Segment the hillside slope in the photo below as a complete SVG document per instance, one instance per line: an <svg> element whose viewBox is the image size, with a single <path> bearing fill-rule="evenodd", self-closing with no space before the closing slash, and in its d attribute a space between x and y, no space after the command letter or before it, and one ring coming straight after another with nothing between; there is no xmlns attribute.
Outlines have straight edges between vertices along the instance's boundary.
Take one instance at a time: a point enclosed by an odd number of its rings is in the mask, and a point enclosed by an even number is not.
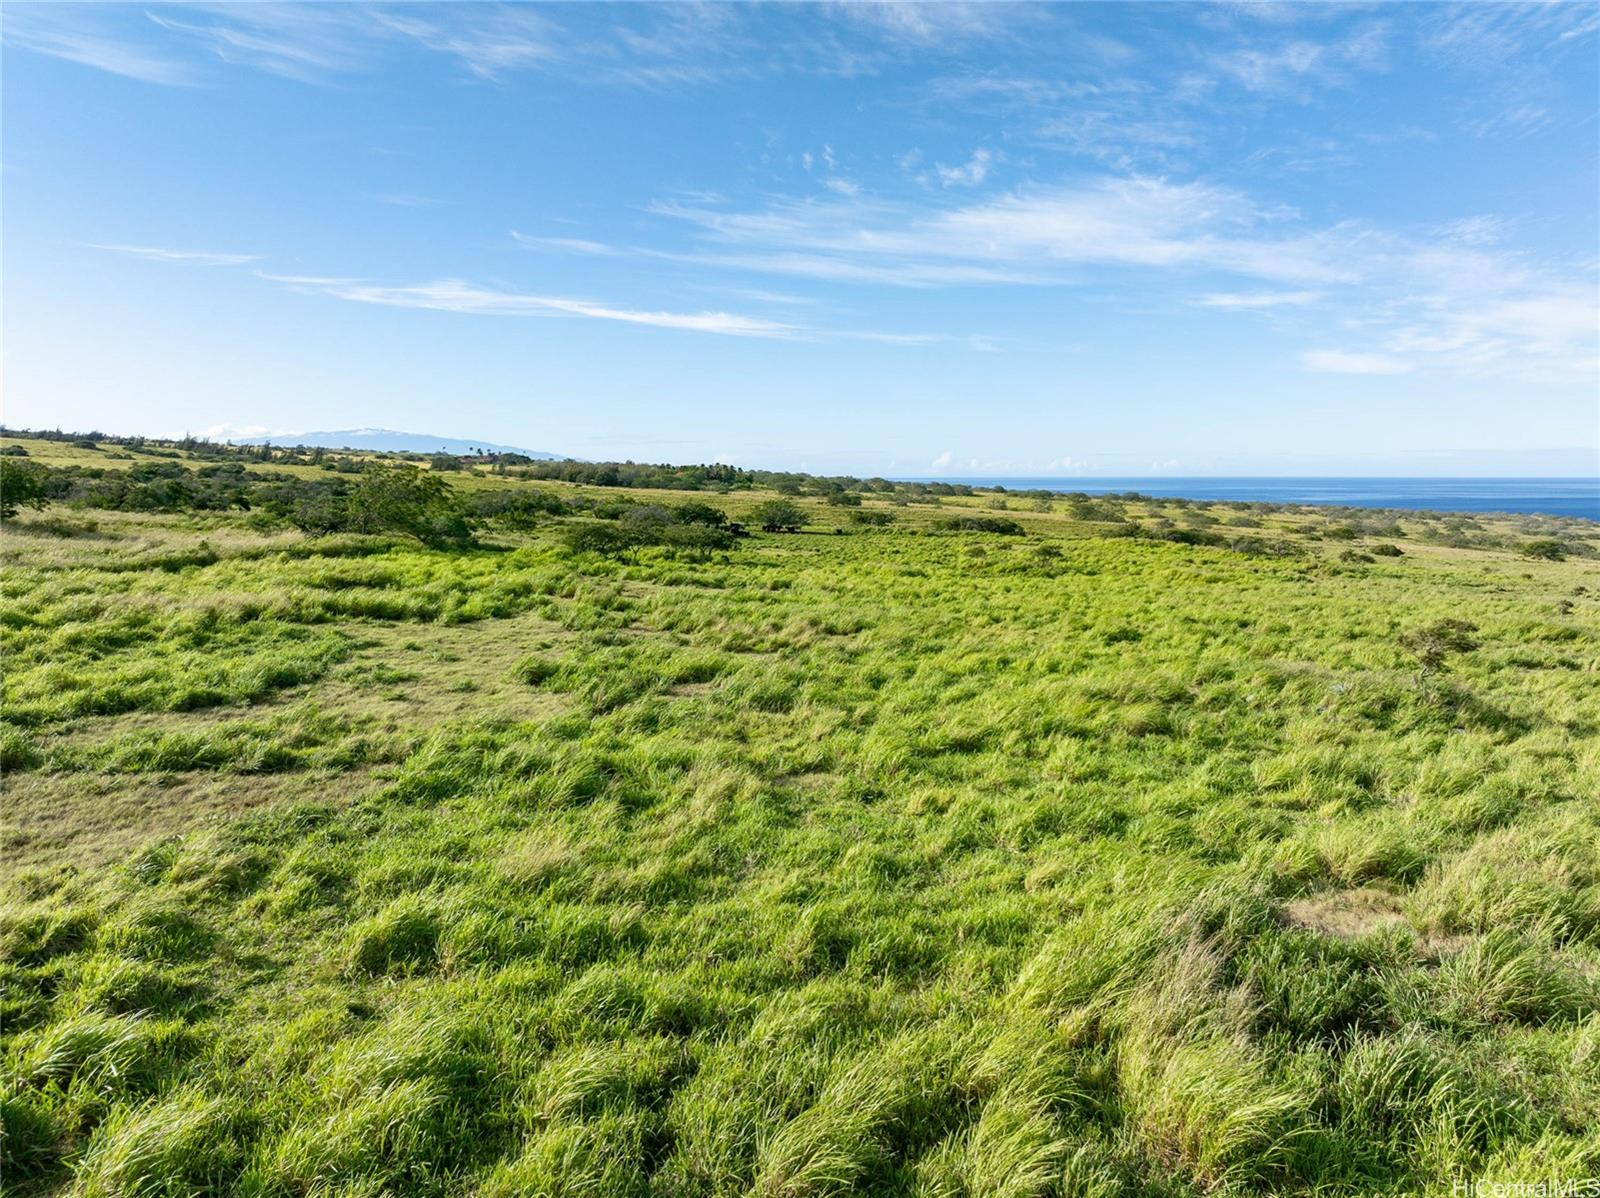
<svg viewBox="0 0 1600 1198"><path fill-rule="evenodd" d="M568 535L585 524L643 525L693 498L745 520L770 494L629 493L474 475L451 486L547 496L534 523L480 525L477 547L438 550L375 535L304 536L256 511L158 513L50 507L4 527L6 859L0 939L7 1191L21 1194L794 1195L1445 1195L1455 1182L1580 1179L1600 1172L1600 572L1590 525L1566 524L1567 561L1516 554L1544 524L1132 501L1094 504L895 494L857 496L877 525L804 494L810 532L755 535L710 555L649 546L590 553Z"/></svg>

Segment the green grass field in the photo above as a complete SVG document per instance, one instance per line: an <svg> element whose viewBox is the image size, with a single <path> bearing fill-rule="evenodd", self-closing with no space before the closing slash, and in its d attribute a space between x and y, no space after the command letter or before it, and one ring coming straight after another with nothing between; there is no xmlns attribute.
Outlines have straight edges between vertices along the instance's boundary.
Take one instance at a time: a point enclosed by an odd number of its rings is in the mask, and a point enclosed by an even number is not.
<svg viewBox="0 0 1600 1198"><path fill-rule="evenodd" d="M1558 1182L1600 1176L1600 559L1600 527L1568 522L1566 561L1530 561L1515 551L1542 522L1387 514L1351 533L1351 514L1127 501L1133 525L1240 529L1290 550L1265 554L1130 536L1063 503L1007 502L1024 536L941 530L953 511L993 516L991 495L902 504L868 495L895 523L861 528L813 497L808 532L755 535L702 561L651 547L610 559L564 546L560 519L444 551L374 536L310 537L231 513L23 512L3 530L5 909L0 931L5 1192L23 1195L955 1195L1460 1194L1460 1181ZM1475 624L1470 642L1425 671L1404 637L1447 618ZM629 493L641 502L711 501L737 518L770 494ZM119 466L102 451L30 441L35 461ZM452 485L601 492L466 474Z"/></svg>

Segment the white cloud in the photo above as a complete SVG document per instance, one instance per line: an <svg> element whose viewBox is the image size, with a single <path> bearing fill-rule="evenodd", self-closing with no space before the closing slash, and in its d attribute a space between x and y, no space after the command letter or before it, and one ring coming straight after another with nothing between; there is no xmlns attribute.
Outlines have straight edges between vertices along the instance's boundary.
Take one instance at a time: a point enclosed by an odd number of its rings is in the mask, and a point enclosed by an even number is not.
<svg viewBox="0 0 1600 1198"><path fill-rule="evenodd" d="M367 20L339 6L267 3L247 5L239 4L210 8L202 4L181 9L188 19L181 20L158 10L145 13L150 21L221 63L247 66L301 81L317 82L336 73L360 69L368 57L364 44Z"/></svg>
<svg viewBox="0 0 1600 1198"><path fill-rule="evenodd" d="M1301 363L1307 370L1330 373L1378 375L1394 375L1408 373L1412 368L1410 364L1393 357L1369 353L1355 353L1336 350L1307 350L1301 354Z"/></svg>
<svg viewBox="0 0 1600 1198"><path fill-rule="evenodd" d="M377 18L386 28L412 39L426 48L455 57L472 75L491 80L507 72L554 62L562 56L557 27L527 6L485 6L473 5L422 11L449 13L447 22L418 17L403 9L378 12Z"/></svg>
<svg viewBox="0 0 1600 1198"><path fill-rule="evenodd" d="M1499 217L1480 215L1451 221L1437 227L1435 233L1441 241L1469 246L1486 246L1504 241L1509 223Z"/></svg>
<svg viewBox="0 0 1600 1198"><path fill-rule="evenodd" d="M552 237L538 237L511 230L511 236L516 242L528 248L554 250L598 256L615 256L624 252L616 247L584 238Z"/></svg>
<svg viewBox="0 0 1600 1198"><path fill-rule="evenodd" d="M939 165L935 168L940 179L945 187L957 185L974 186L981 184L986 179L993 156L992 152L984 148L978 148L967 163L958 167Z"/></svg>
<svg viewBox="0 0 1600 1198"><path fill-rule="evenodd" d="M741 20L729 5L641 5L610 21L598 35L570 28L551 15L556 9L523 4L409 4L378 6L357 3L162 3L140 14L149 21L144 31L133 27L135 7L109 4L6 5L5 43L154 83L194 85L214 76L217 64L259 70L308 83L323 84L373 69L417 47L453 60L471 76L490 82L527 69L579 73L587 81L653 88L703 84L754 76L752 47L737 35ZM151 26L165 35L159 55L146 47ZM800 48L792 57L798 67L811 64Z"/></svg>
<svg viewBox="0 0 1600 1198"><path fill-rule="evenodd" d="M381 193L372 195L372 199L376 202L395 207L410 208L429 208L439 206L443 201L430 197L406 193Z"/></svg>
<svg viewBox="0 0 1600 1198"><path fill-rule="evenodd" d="M1299 39L1267 48L1243 48L1219 55L1212 62L1217 69L1252 91L1269 93L1292 91L1310 82L1326 85L1345 85L1353 71L1381 71L1387 66L1388 32L1383 24L1368 24L1340 41L1321 41Z"/></svg>
<svg viewBox="0 0 1600 1198"><path fill-rule="evenodd" d="M173 86L191 86L200 81L191 68L182 62L152 52L91 23L82 21L77 12L42 4L7 4L1 29L5 45L69 61L143 82Z"/></svg>
<svg viewBox="0 0 1600 1198"><path fill-rule="evenodd" d="M838 330L719 311L691 313L627 308L586 300L483 288L452 278L411 285L387 286L356 279L315 276L278 276L262 274L262 278L280 283L296 291L375 305L491 316L566 315L693 332L796 341L863 341L889 345L915 346L959 339L941 333Z"/></svg>
<svg viewBox="0 0 1600 1198"><path fill-rule="evenodd" d="M224 422L203 429L189 430L182 434L212 441L224 441L265 436L275 436L287 434L292 430L274 428L264 425L240 425Z"/></svg>
<svg viewBox="0 0 1600 1198"><path fill-rule="evenodd" d="M739 213L681 204L657 204L652 211L696 224L712 241L762 250L746 262L757 268L806 272L919 285L941 282L1042 281L1075 264L1205 268L1294 283L1352 281L1351 267L1340 261L1341 230L1286 236L1258 233L1276 214L1258 208L1239 192L1202 183L1174 184L1157 178L1101 177L1070 186L1029 189L964 206L923 209L877 201L853 203L812 201L780 203L764 211ZM818 268L817 255L827 256L827 265Z"/></svg>
<svg viewBox="0 0 1600 1198"><path fill-rule="evenodd" d="M1229 310L1261 310L1284 306L1302 306L1316 302L1322 296L1322 292L1312 291L1281 292L1212 293L1201 296L1193 301L1196 306Z"/></svg>
<svg viewBox="0 0 1600 1198"><path fill-rule="evenodd" d="M929 3L918 0L855 0L830 6L830 10L893 41L923 47L946 43L1003 36L1034 15L1028 6L991 0L975 3L957 0Z"/></svg>
<svg viewBox="0 0 1600 1198"><path fill-rule="evenodd" d="M1421 30L1421 42L1425 48L1457 64L1496 71L1558 49L1564 49L1592 36L1600 29L1600 17L1590 3L1453 3L1434 6Z"/></svg>
<svg viewBox="0 0 1600 1198"><path fill-rule="evenodd" d="M779 338L793 337L805 331L791 324L722 312L682 313L621 308L579 299L537 295L475 287L461 280L444 279L415 285L385 286L350 281L294 283L300 289L317 291L343 300L395 307L490 315L562 314L666 328L736 336Z"/></svg>
<svg viewBox="0 0 1600 1198"><path fill-rule="evenodd" d="M1065 186L1028 188L966 204L896 202L876 198L781 200L749 212L693 203L657 204L651 211L691 226L701 247L696 251L637 251L675 261L844 282L920 287L1011 284L1067 286L1088 282L1109 270L1170 280L1184 291L1195 276L1267 283L1259 289L1217 288L1187 302L1214 309L1241 311L1320 306L1331 316L1349 313L1341 338L1353 331L1369 343L1336 351L1311 349L1312 369L1373 373L1423 369L1534 381L1594 377L1596 291L1592 266L1544 268L1494 244L1507 227L1496 217L1478 214L1435 229L1430 237L1403 235L1356 222L1310 227L1292 211L1255 202L1240 191L1202 182L1181 183L1139 175L1095 177Z"/></svg>
<svg viewBox="0 0 1600 1198"><path fill-rule="evenodd" d="M88 247L151 260L190 263L217 266L241 265L260 260L260 255L184 250L159 247L113 244L83 243Z"/></svg>
<svg viewBox="0 0 1600 1198"><path fill-rule="evenodd" d="M947 450L943 452L930 463L930 468L936 470L944 469L952 464L954 460L954 455L952 450Z"/></svg>

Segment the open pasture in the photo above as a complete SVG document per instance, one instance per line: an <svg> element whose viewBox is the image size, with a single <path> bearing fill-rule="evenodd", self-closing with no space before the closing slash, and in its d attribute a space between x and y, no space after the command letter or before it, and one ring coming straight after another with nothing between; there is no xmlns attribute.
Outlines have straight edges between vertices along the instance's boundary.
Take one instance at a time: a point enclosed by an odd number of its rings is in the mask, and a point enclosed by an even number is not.
<svg viewBox="0 0 1600 1198"><path fill-rule="evenodd" d="M144 513L51 505L5 527L4 1168L7 1192L94 1195L948 1195L1449 1194L1458 1180L1586 1178L1600 1174L1600 572L1594 526L1564 522L1565 561L1528 558L1516 546L1553 533L1548 522L973 495L861 494L859 510L800 488L806 531L755 534L715 553L574 551L563 515L438 550L386 534L311 536L237 512ZM618 490L465 471L451 485L616 499ZM633 491L640 505L708 502L743 520L774 493ZM138 457L29 441L37 461L122 468ZM1450 619L1474 626L1431 657L1419 633ZM1009 534L948 528L961 515L1016 522ZM1231 544L1127 534L1230 531Z"/></svg>

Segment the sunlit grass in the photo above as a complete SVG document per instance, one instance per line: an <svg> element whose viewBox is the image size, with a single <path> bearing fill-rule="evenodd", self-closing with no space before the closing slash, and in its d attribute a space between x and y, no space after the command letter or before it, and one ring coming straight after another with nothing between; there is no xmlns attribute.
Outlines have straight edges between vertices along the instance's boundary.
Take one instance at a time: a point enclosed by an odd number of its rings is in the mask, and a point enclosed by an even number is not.
<svg viewBox="0 0 1600 1198"><path fill-rule="evenodd" d="M1340 562L1347 538L1312 539L1348 517L1214 508L1298 549L1291 557L1118 536L1093 513L1007 505L1025 536L938 530L964 499L895 508L896 523L831 534L838 512L808 499L826 532L754 538L700 563L648 548L618 560L566 553L553 530L487 535L483 548L437 552L375 538L309 539L222 518L93 515L96 527L26 535L28 514L4 538L8 870L0 974L7 1191L94 1194L1096 1195L1448 1193L1455 1179L1554 1180L1600 1173L1600 566L1427 543L1428 518L1381 531L1403 554ZM1401 634L1445 617L1471 620L1477 645L1423 677ZM159 835L108 817L133 798L162 805ZM1192 519L1194 511L1127 505L1137 520ZM763 495L713 497L736 518Z"/></svg>

